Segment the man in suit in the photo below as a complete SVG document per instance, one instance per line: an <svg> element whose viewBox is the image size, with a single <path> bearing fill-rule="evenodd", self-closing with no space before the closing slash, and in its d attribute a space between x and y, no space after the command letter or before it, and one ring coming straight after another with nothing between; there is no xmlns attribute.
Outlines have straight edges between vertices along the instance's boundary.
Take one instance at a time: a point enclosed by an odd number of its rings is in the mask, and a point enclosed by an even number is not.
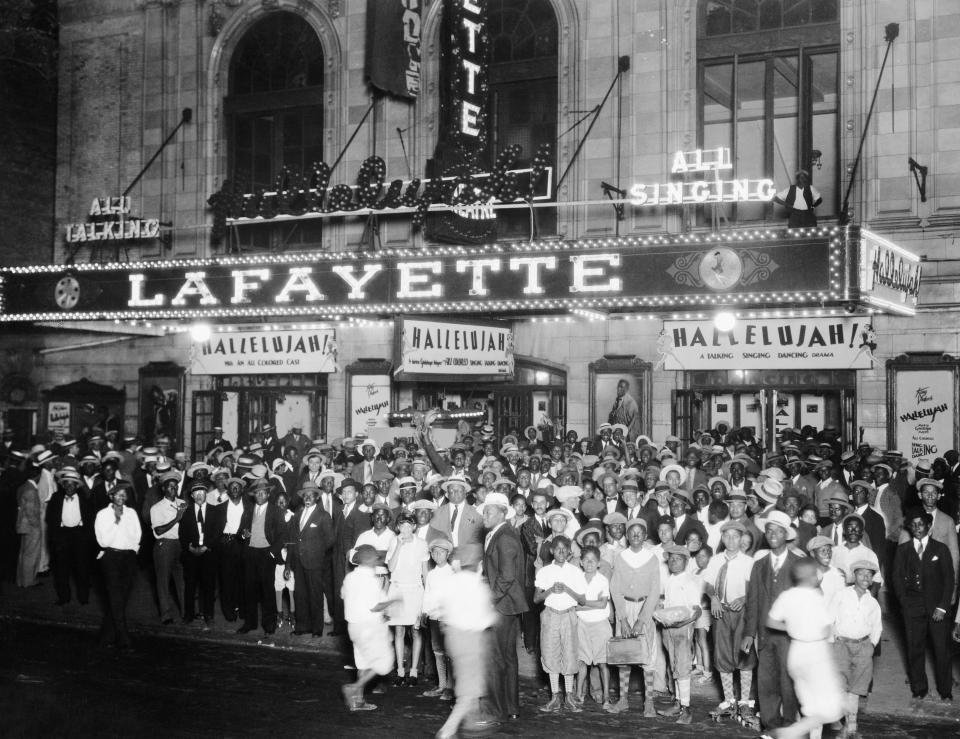
<svg viewBox="0 0 960 739"><path fill-rule="evenodd" d="M684 486L674 492L669 504L670 515L675 519L675 543L686 546L686 538L689 533L694 532L698 534L702 543L707 544L707 533L703 524L692 515L694 508L692 496Z"/></svg>
<svg viewBox="0 0 960 739"><path fill-rule="evenodd" d="M378 449L376 443L371 439L367 439L362 442L360 450L362 456L362 460L354 466L354 474L357 480L362 484L370 482L374 482L390 472L388 465L382 459L377 459Z"/></svg>
<svg viewBox="0 0 960 739"><path fill-rule="evenodd" d="M334 543L332 552L333 586L333 636L340 636L347 632L344 614L344 605L341 595L341 590L344 579L349 570L348 553L353 549L360 534L370 528L370 514L361 510L358 498L358 483L349 477L341 481L340 490L342 506L334 521Z"/></svg>
<svg viewBox="0 0 960 739"><path fill-rule="evenodd" d="M813 498L813 493L817 482L816 478L809 474L805 473L806 466L803 460L798 456L788 456L786 466L790 477L784 482L785 490L788 486L799 494L804 504L811 502Z"/></svg>
<svg viewBox="0 0 960 739"><path fill-rule="evenodd" d="M92 495L81 492L81 477L75 470L65 469L59 475L58 489L53 494L46 510L46 520L51 552L51 561L58 606L71 601L70 579L72 574L76 584L77 601L81 604L88 604L90 587L90 573L95 545L94 522L96 515Z"/></svg>
<svg viewBox="0 0 960 739"><path fill-rule="evenodd" d="M473 506L466 502L465 498L470 489L470 482L465 477L453 476L441 485L447 496L448 502L440 506L430 522L428 536L428 543L438 538L449 538L453 543L455 548L464 545L483 543L483 518Z"/></svg>
<svg viewBox="0 0 960 739"><path fill-rule="evenodd" d="M866 543L877 556L879 563L885 562L886 557L886 531L883 517L869 505L868 501L874 491L873 486L866 480L853 480L850 485L850 498L853 504L853 512L860 516L864 522L864 529L867 539Z"/></svg>
<svg viewBox="0 0 960 739"><path fill-rule="evenodd" d="M483 524L488 532L484 541L483 572L490 588L497 619L492 628L491 651L487 666L487 712L493 721L501 721L519 716L519 698L517 649L518 615L528 612L529 606L525 594L525 575L520 537L516 529L505 522L510 502L502 493L489 493L482 507Z"/></svg>
<svg viewBox="0 0 960 739"><path fill-rule="evenodd" d="M958 547L958 538L954 520L940 509L938 505L942 495L943 481L927 478L919 480L916 485L924 511L931 516L931 522L928 526L929 537L942 543L947 547L955 574L960 568L960 547ZM905 529L901 533L898 544L902 544L910 540L912 534ZM951 595L951 605L956 599L956 585Z"/></svg>
<svg viewBox="0 0 960 739"><path fill-rule="evenodd" d="M709 478L706 472L700 467L701 463L701 456L697 449L691 447L687 449L685 456L685 467L686 477L682 486L686 490L692 495L694 489L701 485L706 486L708 482ZM683 542L678 537L677 542Z"/></svg>
<svg viewBox="0 0 960 739"><path fill-rule="evenodd" d="M178 535L180 539L184 574L184 623L191 623L196 617L196 598L199 590L200 608L205 630L209 630L213 621L217 572L216 547L223 529L222 507L208 505L206 500L207 488L204 482L193 483L191 490L192 503L188 505L180 522Z"/></svg>
<svg viewBox="0 0 960 739"><path fill-rule="evenodd" d="M521 616L524 646L527 652L536 655L539 662L540 628L540 614L543 606L534 603L533 598L535 590L534 585L536 570L535 562L543 541L552 534L545 517L549 506L549 498L543 490L534 490L529 501L533 514L520 526L520 534L524 557L526 597L532 608Z"/></svg>
<svg viewBox="0 0 960 739"><path fill-rule="evenodd" d="M257 628L259 614L265 635L271 635L276 631L277 615L274 589L275 567L280 558L280 550L284 544L287 527L279 508L269 502L270 484L263 478L250 483L249 491L254 497L254 505L244 512L240 525L240 534L242 542L245 601L245 621L236 633L245 634Z"/></svg>
<svg viewBox="0 0 960 739"><path fill-rule="evenodd" d="M310 633L314 636L322 636L324 625L324 594L331 598L330 609L333 610L332 595L332 574L329 588L325 588L324 575L330 563L330 554L334 544L333 519L318 501L322 489L307 481L299 491L303 504L302 511L290 521L287 534L288 544L288 569L294 573L296 588L295 592L297 619L296 635Z"/></svg>
<svg viewBox="0 0 960 739"><path fill-rule="evenodd" d="M819 479L814 489L814 498L813 503L817 506L820 519L828 518L827 501L835 496L841 496L846 498L846 490L834 477L834 463L829 460L823 460L816 465L814 472Z"/></svg>
<svg viewBox="0 0 960 739"><path fill-rule="evenodd" d="M746 594L742 652L748 652L755 644L758 658L757 678L760 724L765 731L792 724L797 719L799 707L792 680L787 671L787 661L790 639L787 633L769 629L766 624L770 608L778 596L792 585L790 573L794 563L802 558L786 545L797 537L788 516L780 511L772 511L767 517L764 532L770 552L757 560L753 567Z"/></svg>
<svg viewBox="0 0 960 739"><path fill-rule="evenodd" d="M904 618L907 647L908 676L914 700L923 699L929 690L925 664L926 641L929 634L933 649L936 687L943 702L952 701L952 686L949 612L956 579L956 573L947 546L930 535L932 516L926 510L912 509L905 517L905 523L910 532L911 538L897 547L892 572L892 587L899 601Z"/></svg>

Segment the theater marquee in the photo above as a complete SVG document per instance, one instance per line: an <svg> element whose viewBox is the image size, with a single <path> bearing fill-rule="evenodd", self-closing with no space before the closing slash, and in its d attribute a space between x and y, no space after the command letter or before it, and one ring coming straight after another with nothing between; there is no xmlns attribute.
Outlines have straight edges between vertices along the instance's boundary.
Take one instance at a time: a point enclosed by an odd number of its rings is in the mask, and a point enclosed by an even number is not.
<svg viewBox="0 0 960 739"><path fill-rule="evenodd" d="M335 319L345 316L456 313L544 314L583 309L632 312L720 305L819 305L847 300L848 271L854 262L840 228L828 227L799 230L754 230L699 234L485 245L476 248L439 247L416 250L390 249L370 254L321 252L317 253L111 264L54 265L0 269L0 321L311 317Z"/></svg>

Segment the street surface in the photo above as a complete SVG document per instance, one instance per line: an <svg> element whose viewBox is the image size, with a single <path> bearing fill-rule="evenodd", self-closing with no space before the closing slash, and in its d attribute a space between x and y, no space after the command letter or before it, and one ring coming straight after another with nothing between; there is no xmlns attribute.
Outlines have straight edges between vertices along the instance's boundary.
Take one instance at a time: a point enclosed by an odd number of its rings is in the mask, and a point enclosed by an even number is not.
<svg viewBox="0 0 960 739"><path fill-rule="evenodd" d="M126 654L100 648L94 631L0 617L0 707L4 737L266 737L285 739L310 736L431 737L444 720L448 705L418 696L426 687L388 689L384 695L369 696L380 711L350 715L342 705L339 688L351 675L330 652L307 653L274 647L223 644L134 633L135 651ZM505 725L498 736L553 737L565 735L599 737L653 735L667 739L701 736L706 731L716 738L757 736L729 723L715 724L705 716L711 705L703 695L694 697L694 724L680 728L667 719L642 720L638 698L628 715L609 716L588 701L583 713L545 716L534 708L546 698L529 679L523 683L521 720ZM863 739L958 737L958 722L872 715L860 718Z"/></svg>

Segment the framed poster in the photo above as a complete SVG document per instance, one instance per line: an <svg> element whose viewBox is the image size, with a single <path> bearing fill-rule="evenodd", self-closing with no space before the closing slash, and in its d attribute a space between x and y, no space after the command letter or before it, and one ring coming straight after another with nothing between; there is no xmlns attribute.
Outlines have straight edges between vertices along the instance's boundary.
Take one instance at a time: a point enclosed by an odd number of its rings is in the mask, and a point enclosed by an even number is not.
<svg viewBox="0 0 960 739"><path fill-rule="evenodd" d="M384 360L361 360L346 367L347 385L347 414L345 426L345 435L354 437L361 434L370 436L372 427L388 425L387 417L391 410L392 401L391 364Z"/></svg>
<svg viewBox="0 0 960 739"><path fill-rule="evenodd" d="M621 423L628 427L629 440L634 442L640 434L651 434L651 365L634 356L608 356L589 364L589 378L590 392L589 399L590 435L595 435L600 424L607 422L614 424Z"/></svg>
<svg viewBox="0 0 960 739"><path fill-rule="evenodd" d="M159 436L169 436L171 452L183 449L183 416L185 385L185 367L169 362L152 362L139 369L139 421L141 434L146 444L153 444Z"/></svg>
<svg viewBox="0 0 960 739"><path fill-rule="evenodd" d="M947 355L906 355L887 361L888 387L889 446L902 452L905 459L912 461L924 459L930 462L952 448L957 448L957 429L958 419L957 394L959 389L960 361Z"/></svg>

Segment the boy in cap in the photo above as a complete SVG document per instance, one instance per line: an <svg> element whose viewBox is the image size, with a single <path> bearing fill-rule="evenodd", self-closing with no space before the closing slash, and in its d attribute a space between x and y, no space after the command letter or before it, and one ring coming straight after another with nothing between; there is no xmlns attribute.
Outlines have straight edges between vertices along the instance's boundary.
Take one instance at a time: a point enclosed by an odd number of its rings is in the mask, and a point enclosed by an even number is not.
<svg viewBox="0 0 960 739"><path fill-rule="evenodd" d="M436 688L422 692L421 697L438 698L443 701L453 700L453 692L450 686L448 665L440 619L442 614L440 608L441 595L454 571L448 561L454 546L448 538L441 537L433 540L430 544L430 556L434 565L426 574L422 608L424 625L428 630L430 643L435 659L438 684Z"/></svg>
<svg viewBox="0 0 960 739"><path fill-rule="evenodd" d="M752 703L749 699L757 656L750 650L741 651L746 595L754 565L753 558L740 551L740 541L747 529L740 521L728 521L721 528L723 551L713 556L703 573L704 591L710 599L711 613L715 621L714 634L714 666L720 674L724 701L710 714L716 720L725 717L739 717L741 709L753 716ZM739 671L741 701L739 705L734 690L734 671Z"/></svg>
<svg viewBox="0 0 960 739"><path fill-rule="evenodd" d="M692 610L690 617L677 623L662 624L661 635L675 686L676 702L668 708L657 712L660 716L676 716L677 724L690 724L692 720L690 709L690 677L692 669L693 639L694 624L701 614L702 583L686 569L691 555L687 547L672 543L664 546L664 556L669 574L663 586L663 605L665 609L688 607Z"/></svg>
<svg viewBox="0 0 960 739"><path fill-rule="evenodd" d="M836 593L832 601L828 601L833 620L833 628L835 636L834 655L846 692L845 714L846 718L844 739L858 739L857 720L860 696L868 696L873 677L873 656L882 632L882 618L880 606L869 590L878 567L876 562L862 560L852 563L854 583Z"/></svg>
<svg viewBox="0 0 960 739"><path fill-rule="evenodd" d="M364 688L374 677L388 675L394 666L394 653L390 639L390 632L382 613L390 603L384 596L381 582L375 571L380 555L372 545L360 544L354 552L352 560L357 568L345 576L341 592L344 601L345 617L354 651L354 663L357 669L357 681L343 686L342 693L349 711L366 711L375 710L376 706L365 701L363 695Z"/></svg>

